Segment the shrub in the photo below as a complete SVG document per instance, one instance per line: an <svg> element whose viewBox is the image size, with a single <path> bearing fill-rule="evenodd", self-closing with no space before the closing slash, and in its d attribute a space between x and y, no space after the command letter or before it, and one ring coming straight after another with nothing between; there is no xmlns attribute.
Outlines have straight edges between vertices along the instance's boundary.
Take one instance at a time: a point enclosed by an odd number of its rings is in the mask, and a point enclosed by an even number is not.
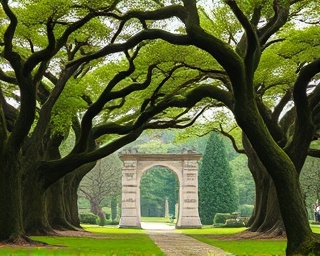
<svg viewBox="0 0 320 256"><path fill-rule="evenodd" d="M243 222L246 227L251 217L239 217L242 222Z"/></svg>
<svg viewBox="0 0 320 256"><path fill-rule="evenodd" d="M105 224L108 225L118 225L119 223L119 221L117 220L107 220Z"/></svg>
<svg viewBox="0 0 320 256"><path fill-rule="evenodd" d="M84 224L97 224L97 219L98 217L92 213L81 213L79 217L80 218L80 222Z"/></svg>
<svg viewBox="0 0 320 256"><path fill-rule="evenodd" d="M245 227L245 223L243 222L241 218L235 218L237 219L231 218L233 219L227 219L225 225L227 227Z"/></svg>
<svg viewBox="0 0 320 256"><path fill-rule="evenodd" d="M247 225L248 221L251 218L247 217L241 217L240 218L239 213L235 212L233 213L217 213L214 218L214 226L223 227L244 227Z"/></svg>
<svg viewBox="0 0 320 256"><path fill-rule="evenodd" d="M216 213L214 217L214 221L213 219L214 225L224 224L226 223L226 219L230 218L230 214L228 213Z"/></svg>

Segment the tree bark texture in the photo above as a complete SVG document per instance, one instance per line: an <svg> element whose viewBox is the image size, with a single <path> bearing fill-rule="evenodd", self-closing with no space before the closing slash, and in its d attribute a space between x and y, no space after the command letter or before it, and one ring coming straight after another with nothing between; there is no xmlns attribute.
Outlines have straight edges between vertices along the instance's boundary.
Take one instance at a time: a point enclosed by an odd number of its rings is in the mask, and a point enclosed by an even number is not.
<svg viewBox="0 0 320 256"><path fill-rule="evenodd" d="M65 197L64 192L65 194L64 185L64 180L63 178L58 181L52 185L50 187L47 191L46 202L47 202L48 216L49 222L53 229L60 230L72 230L74 229L71 224L67 221L66 216L66 207L64 197Z"/></svg>
<svg viewBox="0 0 320 256"><path fill-rule="evenodd" d="M28 235L44 235L53 234L54 232L52 228L49 223L48 219L46 203L46 194L44 190L39 187L37 183L33 183L28 186L24 185L23 202L23 222L25 230Z"/></svg>
<svg viewBox="0 0 320 256"><path fill-rule="evenodd" d="M281 149L272 138L270 134L267 132L262 120L259 120L258 111L253 111L256 109L254 105L250 106L250 100L240 102L242 107L238 106L237 119L238 123L246 134L251 144L263 165L273 180L275 187L281 214L285 227L288 241L286 251L288 255L304 254L317 251L319 245L310 228L305 208L299 181L299 175L294 165L288 156ZM246 102L245 106L242 104Z"/></svg>
<svg viewBox="0 0 320 256"><path fill-rule="evenodd" d="M19 162L19 158L15 155L9 153L0 156L0 203L1 207L0 216L0 241L14 242L21 239L24 240L25 238L25 233L23 228L22 217L22 210L21 187L21 176Z"/></svg>
<svg viewBox="0 0 320 256"><path fill-rule="evenodd" d="M272 234L276 236L281 236L285 235L284 224L280 212L279 205L274 184L270 176L259 159L252 147L250 143L244 135L243 138L243 145L245 149L248 159L248 166L251 172L255 182L256 196L254 212L249 224L250 224L249 231L256 232L261 232L268 233Z"/></svg>

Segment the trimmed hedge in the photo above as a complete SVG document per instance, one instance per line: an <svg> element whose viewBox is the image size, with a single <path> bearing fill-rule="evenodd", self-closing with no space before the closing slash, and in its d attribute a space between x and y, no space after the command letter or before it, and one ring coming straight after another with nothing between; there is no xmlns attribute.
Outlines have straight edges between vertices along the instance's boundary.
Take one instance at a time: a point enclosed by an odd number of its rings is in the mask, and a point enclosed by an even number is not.
<svg viewBox="0 0 320 256"><path fill-rule="evenodd" d="M97 217L95 214L91 213L80 213L79 218L81 223L86 224L97 224L98 215Z"/></svg>
<svg viewBox="0 0 320 256"><path fill-rule="evenodd" d="M217 213L214 217L214 226L219 227L245 227L249 219L249 217L239 217L239 214L237 213Z"/></svg>
<svg viewBox="0 0 320 256"><path fill-rule="evenodd" d="M227 219L231 217L229 216L232 214L228 213L216 213L214 217L214 218L213 222L215 226L216 224L218 225L225 224Z"/></svg>
<svg viewBox="0 0 320 256"><path fill-rule="evenodd" d="M240 218L232 219L227 219L225 225L227 227L244 227L246 226L246 222L244 218L238 217Z"/></svg>
<svg viewBox="0 0 320 256"><path fill-rule="evenodd" d="M119 221L117 220L107 220L106 223L106 225L119 225Z"/></svg>

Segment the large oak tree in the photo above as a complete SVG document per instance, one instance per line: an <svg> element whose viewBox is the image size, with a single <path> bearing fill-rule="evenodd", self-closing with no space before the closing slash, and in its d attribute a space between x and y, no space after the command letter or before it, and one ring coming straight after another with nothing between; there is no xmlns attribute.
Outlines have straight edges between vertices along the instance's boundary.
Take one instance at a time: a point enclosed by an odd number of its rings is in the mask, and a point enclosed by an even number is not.
<svg viewBox="0 0 320 256"><path fill-rule="evenodd" d="M3 207L0 214L0 240L15 242L29 241L25 233L46 233L51 231L49 220L59 227L66 217L71 224L78 224L73 214L76 190L81 178L93 167L85 164L90 163L110 154L138 137L144 129L159 127L170 127L190 125L193 121L183 118L198 101L190 101L183 110L177 108L171 115L161 114L166 108L180 107L179 101L172 100L173 91L161 99L162 103L155 106L143 106L144 100L156 95L159 89L179 67L158 67L159 63L149 64L144 72L136 72L135 61L143 45L137 45L143 40L127 39L122 35L117 44L112 37L117 34L110 32L114 22L122 23L113 18L118 16L121 9L127 10L125 4L120 5L118 1L106 1L102 3L72 2L61 2L34 1L22 2L15 6L10 6L9 1L3 0L1 4L3 8L1 15L4 19L1 25L1 44L0 141L0 203ZM87 61L70 65L66 63L82 56L90 56L89 52L95 51L103 42L107 42L109 50L103 50L103 56L121 52L115 59L124 61L116 69L112 62L107 68L105 60L87 65ZM76 134L72 148L62 159L58 148L67 135L71 125ZM55 199L62 193L62 188L73 204L72 209L66 208L66 216L62 216L63 201ZM51 210L48 216L48 209L59 209L58 214ZM126 28L135 30L135 24ZM76 176L69 175L76 170ZM91 74L91 79L83 79ZM100 77L104 81L96 83ZM77 128L80 117L82 122ZM140 93L147 88L145 94Z"/></svg>

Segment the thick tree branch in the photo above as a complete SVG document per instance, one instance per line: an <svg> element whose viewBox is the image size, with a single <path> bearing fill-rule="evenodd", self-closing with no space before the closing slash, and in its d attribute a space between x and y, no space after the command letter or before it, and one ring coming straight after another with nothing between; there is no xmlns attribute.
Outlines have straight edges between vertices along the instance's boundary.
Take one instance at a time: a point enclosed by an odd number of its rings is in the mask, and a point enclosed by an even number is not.
<svg viewBox="0 0 320 256"><path fill-rule="evenodd" d="M265 124L273 138L280 146L284 146L286 142L286 138L277 121L274 122L272 119L272 114L270 109L265 105L261 99L258 99L256 100L259 112Z"/></svg>
<svg viewBox="0 0 320 256"><path fill-rule="evenodd" d="M36 149L41 147L42 139L46 132L49 126L51 119L51 113L53 108L55 104L62 92L65 86L69 79L73 74L76 68L76 66L73 67L68 69L64 70L61 75L57 83L44 104L43 105L39 114L39 118L36 126L29 141L31 146L34 150L29 151L34 154L38 154Z"/></svg>
<svg viewBox="0 0 320 256"><path fill-rule="evenodd" d="M316 74L320 73L320 59L318 59L307 65L302 68L296 81L294 87L293 93L293 97L295 104L296 117L295 122L295 127L291 142L286 151L296 166L296 169L300 172L305 159L304 157L308 151L311 140L312 141L314 129L311 113L311 108L310 108L306 90L308 85L310 81ZM299 148L299 150L296 149Z"/></svg>
<svg viewBox="0 0 320 256"><path fill-rule="evenodd" d="M68 26L60 38L56 40L53 32L54 22L52 18L53 17L49 17L47 24L47 30L48 44L46 48L34 53L29 57L24 65L23 72L25 75L30 73L40 62L49 60L55 54L65 45L70 35L74 32L79 29L86 24L92 19L98 16L108 16L109 14L108 12L114 8L117 2L116 0L112 5L104 10L100 11L92 10L84 17Z"/></svg>
<svg viewBox="0 0 320 256"><path fill-rule="evenodd" d="M287 90L284 95L281 99L279 103L274 107L274 110L272 114L271 119L273 123L277 123L279 121L279 117L284 108L291 99L292 97L292 92L289 90Z"/></svg>
<svg viewBox="0 0 320 256"><path fill-rule="evenodd" d="M0 80L1 80L10 84L14 84L17 85L18 83L16 78L8 75L0 68Z"/></svg>
<svg viewBox="0 0 320 256"><path fill-rule="evenodd" d="M232 143L234 150L238 153L242 154L246 154L246 151L244 149L240 149L237 144L235 138L229 133L223 130L223 128L221 124L220 123L220 128L219 132L226 137L229 138Z"/></svg>
<svg viewBox="0 0 320 256"><path fill-rule="evenodd" d="M78 155L69 155L61 160L46 162L39 163L38 169L41 173L41 177L44 181L44 189L48 187L56 181L67 174L73 171L78 167L86 163L90 162L95 161L113 153L117 150L138 138L144 130L144 127L140 127L132 132L115 140L104 146L89 153L82 153Z"/></svg>
<svg viewBox="0 0 320 256"><path fill-rule="evenodd" d="M197 26L195 27L199 27L200 25L200 19L198 13L197 5L195 0L183 0L183 3L186 10L188 14L187 19L183 20L182 20L185 24L188 31L189 27L192 31L192 27Z"/></svg>
<svg viewBox="0 0 320 256"><path fill-rule="evenodd" d="M13 152L19 152L22 144L24 140L28 135L34 121L36 108L36 96L35 87L31 76L25 77L21 75L21 68L15 70L20 89L20 97L21 101L19 114L18 115L14 126L8 140L8 144L12 148Z"/></svg>
<svg viewBox="0 0 320 256"><path fill-rule="evenodd" d="M260 6L256 6L253 11L252 17L250 21L250 23L256 27L259 23L261 16L262 5L258 5Z"/></svg>
<svg viewBox="0 0 320 256"><path fill-rule="evenodd" d="M263 46L268 41L270 37L276 33L286 22L288 18L289 14L290 4L285 2L287 1L278 0L274 0L273 3L274 16L267 22L267 24L258 30L258 34L260 42L260 45Z"/></svg>
<svg viewBox="0 0 320 256"><path fill-rule="evenodd" d="M135 83L131 84L120 90L116 91L111 91L108 95L106 99L106 101L112 100L115 99L124 98L132 93L132 92L139 91L146 89L150 84L152 80L152 74L153 70L158 66L155 64L149 65L145 80L141 83Z"/></svg>
<svg viewBox="0 0 320 256"><path fill-rule="evenodd" d="M12 56L13 46L12 47L12 42L14 35L18 22L17 18L8 5L8 0L2 0L1 3L1 4L3 7L3 9L10 20L10 23L5 32L4 35L3 40L4 38L4 47L5 45L4 54L5 58L7 58L11 63L12 61L14 56Z"/></svg>
<svg viewBox="0 0 320 256"><path fill-rule="evenodd" d="M0 88L0 153L2 153L5 146L5 143L7 139L8 133L7 121L6 120L4 111L4 107L6 103L5 99L2 92L1 87Z"/></svg>
<svg viewBox="0 0 320 256"><path fill-rule="evenodd" d="M189 108L185 110L175 118L169 121L167 121L161 120L152 122L147 125L146 124L146 129L161 129L170 128L183 129L189 127L194 124L201 115L205 112L208 107L211 107L208 105L204 107L197 113L197 114L192 117L194 118L183 119L179 119L179 117L184 115L188 113L190 110L190 108Z"/></svg>
<svg viewBox="0 0 320 256"><path fill-rule="evenodd" d="M41 62L45 62L49 60L53 55L53 52L55 48L55 37L53 31L54 26L53 23L52 17L49 17L49 18L46 25L47 29L47 32L48 44L46 48L37 52L34 52L26 61L23 66L23 70L22 71L24 75L25 76L29 75L34 68ZM40 80L39 77L38 80Z"/></svg>
<svg viewBox="0 0 320 256"><path fill-rule="evenodd" d="M320 150L318 149L311 149L311 147L308 151L308 156L315 157L316 158L320 158Z"/></svg>
<svg viewBox="0 0 320 256"><path fill-rule="evenodd" d="M172 33L157 29L147 29L149 30L144 30L140 32L133 36L124 43L120 44L110 44L104 47L100 50L96 52L80 58L76 60L69 62L66 66L71 66L76 64L89 62L89 61L97 59L104 57L109 54L113 53L126 51L133 48L140 43L145 40L154 39L162 39L170 43L174 44L183 45L188 45L192 43L189 37L185 35L172 34Z"/></svg>
<svg viewBox="0 0 320 256"><path fill-rule="evenodd" d="M270 46L276 43L281 42L286 40L283 38L278 38L280 39L276 39L268 42L264 44L261 51L263 51L269 47Z"/></svg>
<svg viewBox="0 0 320 256"><path fill-rule="evenodd" d="M231 93L224 90L222 90L214 86L210 85L203 84L196 88L190 92L184 97L170 95L169 104L172 104L172 107L190 107L194 105L198 102L207 97L221 102L230 109L234 108L233 107L233 100L231 96Z"/></svg>
<svg viewBox="0 0 320 256"><path fill-rule="evenodd" d="M116 39L119 35L128 21L135 18L139 20L145 29L147 29L145 26L146 21L151 20L161 20L176 17L183 21L187 18L187 14L185 9L182 6L178 5L173 5L165 7L164 7L154 11L131 11L122 16L120 16L113 14L112 17L117 18L115 19L121 20L119 27L116 32L111 41L111 43L114 43Z"/></svg>
<svg viewBox="0 0 320 256"><path fill-rule="evenodd" d="M246 43L245 60L244 60L246 68L247 75L247 79L251 80L254 74L254 72L258 64L258 60L256 58L260 59L260 52L258 55L256 51L260 51L260 47L255 29L253 27L250 22L245 15L238 6L235 0L226 0L225 2L228 4L240 23L244 29L246 34Z"/></svg>
<svg viewBox="0 0 320 256"><path fill-rule="evenodd" d="M135 66L133 62L138 53L136 53L131 57L127 54L126 54L129 63L129 67L126 71L122 71L118 73L113 77L97 100L97 101L92 104L88 109L84 115L81 124L81 134L79 140L72 151L74 153L78 153L87 151L87 146L88 138L90 134L92 126L92 121L95 116L100 113L104 106L110 98L110 93L113 88L120 82L126 78L135 71ZM138 48L137 51L138 52L140 48Z"/></svg>
<svg viewBox="0 0 320 256"><path fill-rule="evenodd" d="M45 179L45 186L49 186L54 181L75 169L85 163L99 159L112 153L123 146L139 137L143 130L152 125L151 119L166 109L172 107L182 107L191 108L199 101L209 96L217 98L230 98L230 94L225 91L218 90L212 86L200 86L187 94L186 97L171 97L166 99L160 104L149 108L142 112L133 125L126 127L127 131L127 134L94 151L79 153L73 152L61 160L42 163L39 166L39 171L44 173L42 177Z"/></svg>
<svg viewBox="0 0 320 256"><path fill-rule="evenodd" d="M309 105L312 112L312 120L314 127L314 138L312 139L317 139L319 138L320 124L320 83L317 83L316 87L313 90L308 96L309 101Z"/></svg>
<svg viewBox="0 0 320 256"><path fill-rule="evenodd" d="M6 126L7 131L11 132L17 119L19 113L18 110L6 102L6 101L0 89L1 94L0 94L2 105L1 105L3 113L5 118Z"/></svg>

